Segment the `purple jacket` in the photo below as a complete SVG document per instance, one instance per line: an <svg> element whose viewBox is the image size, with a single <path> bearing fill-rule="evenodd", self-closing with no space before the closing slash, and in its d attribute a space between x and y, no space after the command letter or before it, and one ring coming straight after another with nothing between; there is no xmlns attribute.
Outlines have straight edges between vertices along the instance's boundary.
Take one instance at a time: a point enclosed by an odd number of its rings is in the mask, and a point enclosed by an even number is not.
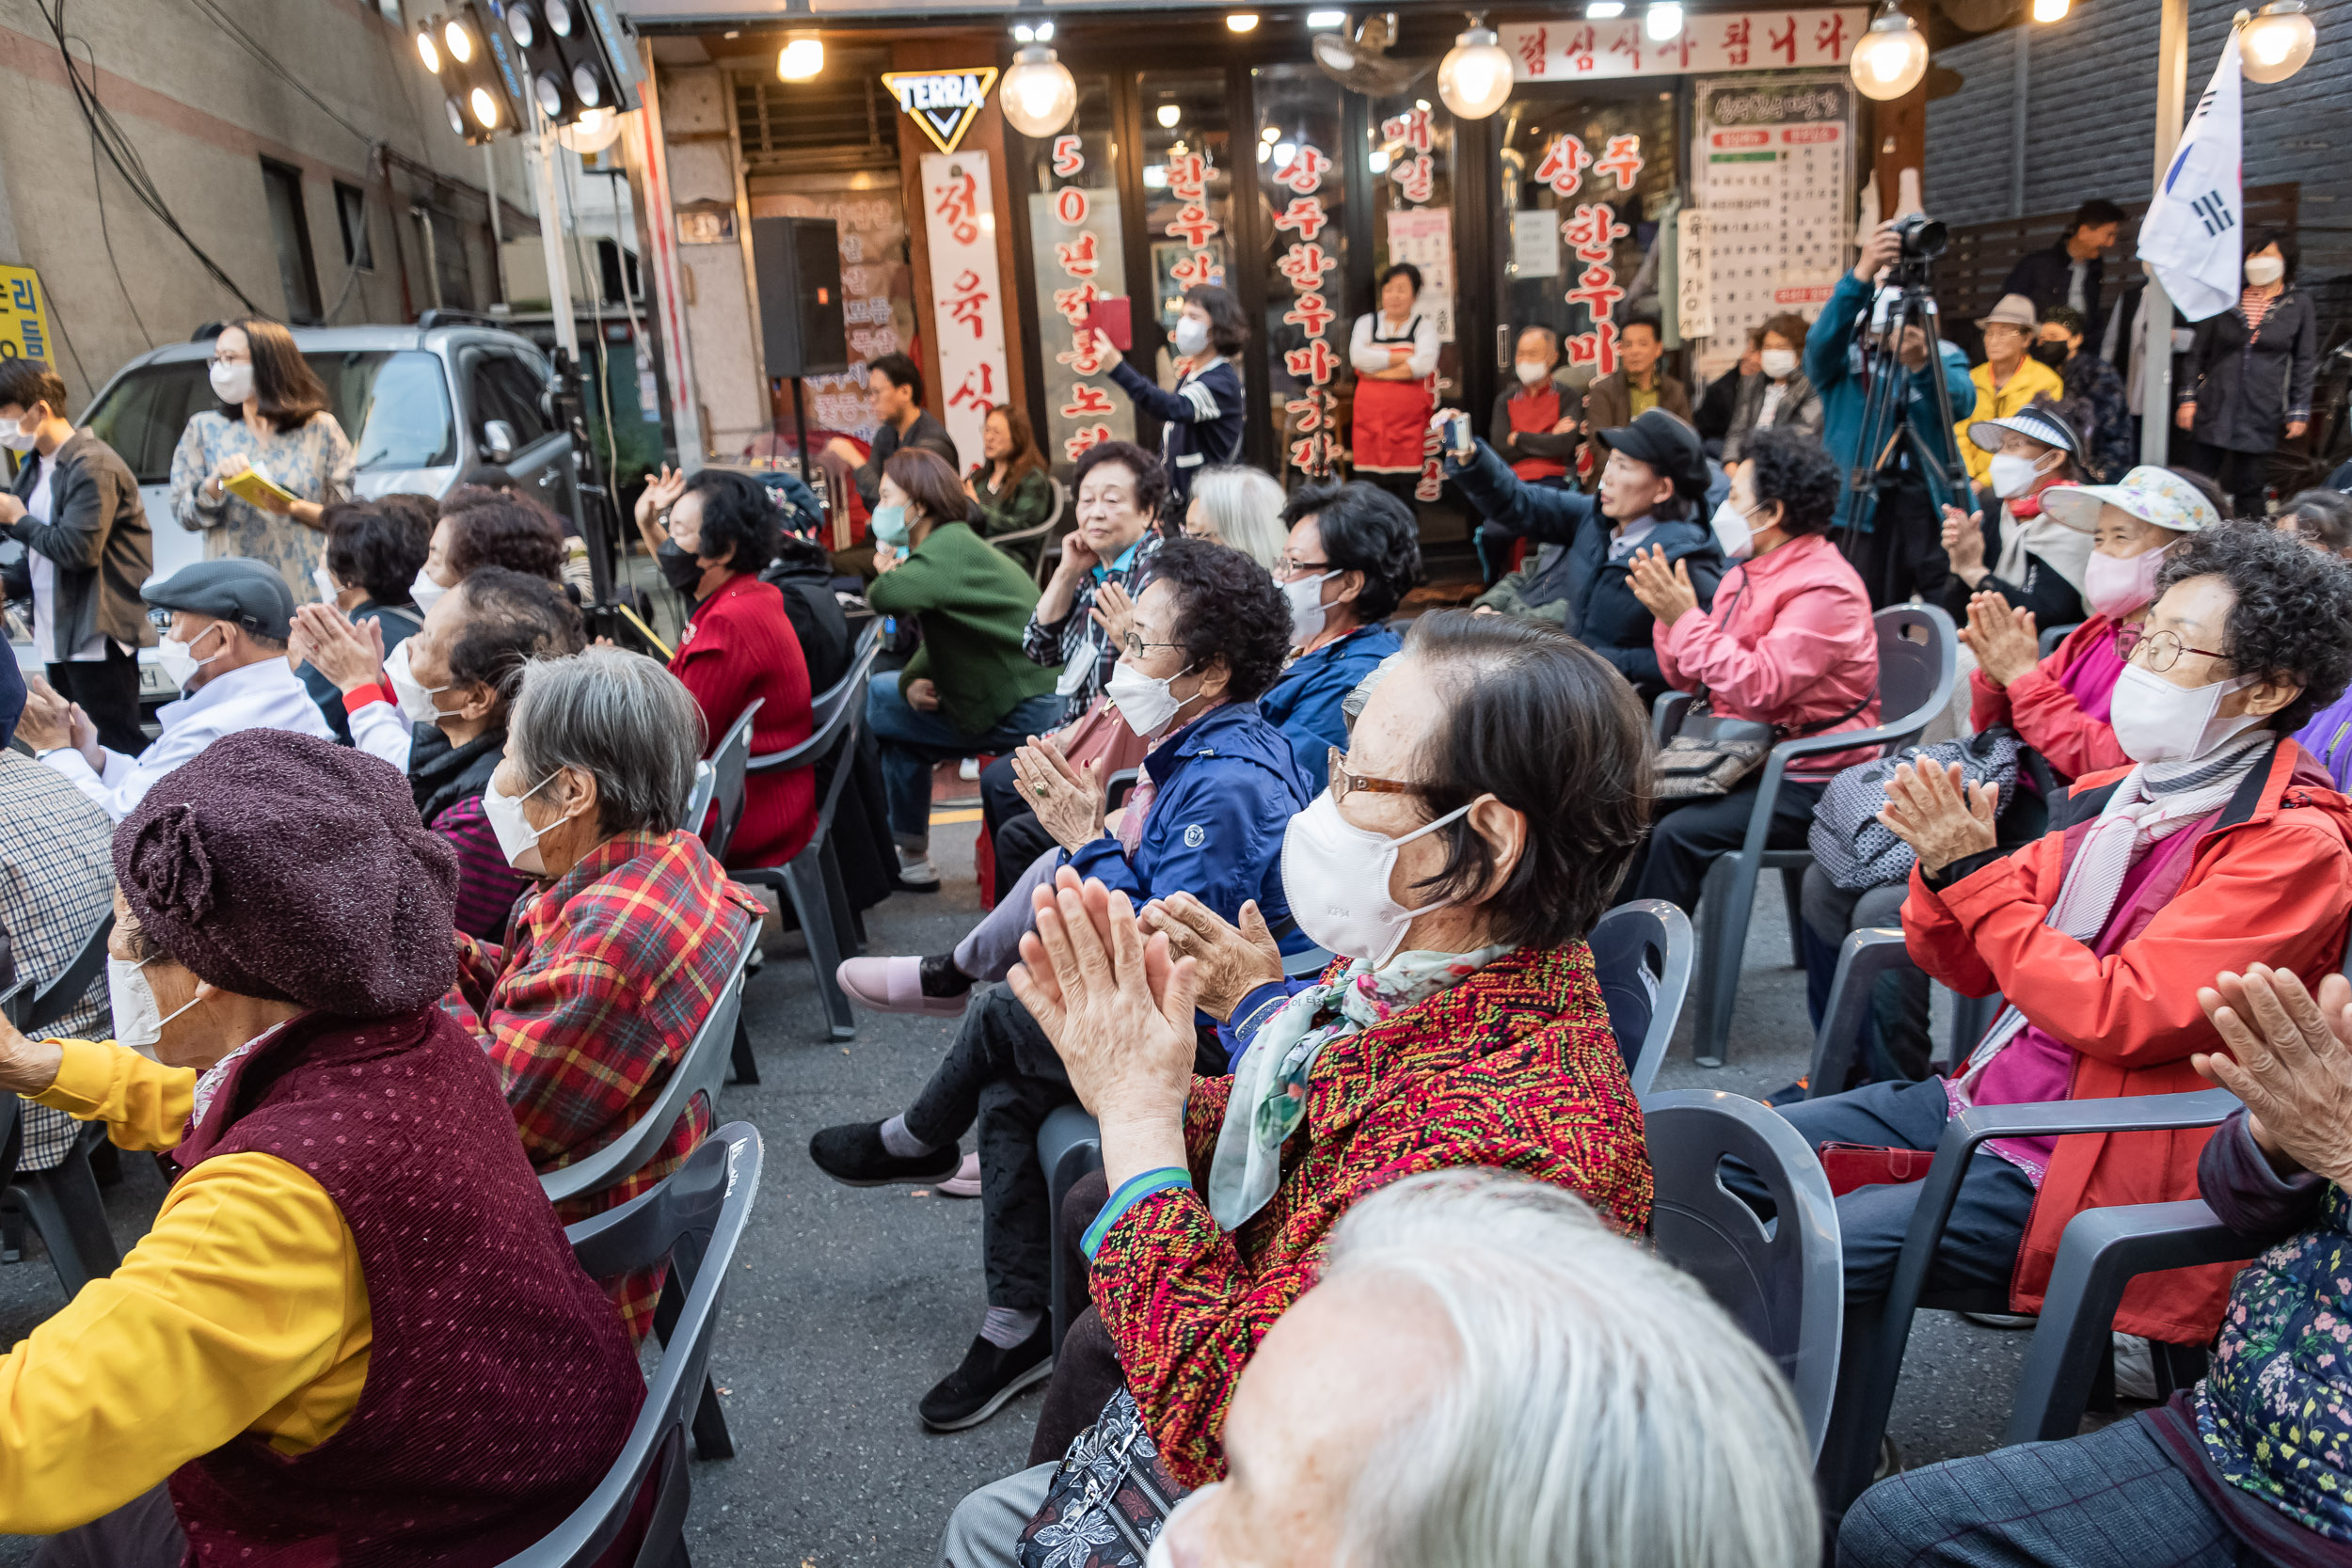
<svg viewBox="0 0 2352 1568"><path fill-rule="evenodd" d="M2318 712L2296 738L2328 769L2338 790L2352 793L2352 689Z"/></svg>

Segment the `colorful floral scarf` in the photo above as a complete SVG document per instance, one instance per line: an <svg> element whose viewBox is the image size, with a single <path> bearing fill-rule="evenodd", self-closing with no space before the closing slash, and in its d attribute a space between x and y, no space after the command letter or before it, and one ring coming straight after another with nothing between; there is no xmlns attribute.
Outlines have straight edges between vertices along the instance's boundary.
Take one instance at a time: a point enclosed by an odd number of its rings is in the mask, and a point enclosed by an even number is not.
<svg viewBox="0 0 2352 1568"><path fill-rule="evenodd" d="M1235 1230L1270 1200L1280 1180L1280 1146L1306 1117L1309 1070L1330 1041L1386 1023L1395 1015L1467 978L1511 948L1495 944L1468 953L1406 952L1376 971L1359 958L1336 978L1303 989L1253 1036L1238 1066L1209 1175L1208 1207L1222 1230Z"/></svg>

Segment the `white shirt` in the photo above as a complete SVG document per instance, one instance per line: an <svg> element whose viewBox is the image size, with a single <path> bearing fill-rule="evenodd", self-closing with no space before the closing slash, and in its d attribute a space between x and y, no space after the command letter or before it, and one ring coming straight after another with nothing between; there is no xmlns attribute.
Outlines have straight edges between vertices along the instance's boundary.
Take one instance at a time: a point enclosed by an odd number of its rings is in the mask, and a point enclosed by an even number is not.
<svg viewBox="0 0 2352 1568"><path fill-rule="evenodd" d="M93 633L82 645L70 651L56 647L56 570L54 562L40 552L27 548L26 560L34 604L33 646L46 662L103 661L105 657L103 636ZM56 464L56 453L39 455L36 483L24 502L28 516L44 525L50 524L53 500L52 484Z"/></svg>
<svg viewBox="0 0 2352 1568"><path fill-rule="evenodd" d="M284 657L277 657L217 675L194 692L158 709L162 736L135 759L109 749L102 751L103 771L93 770L79 752L67 746L48 752L40 758L119 822L135 809L157 781L190 760L219 737L247 729L278 729L333 741L334 736L311 694Z"/></svg>
<svg viewBox="0 0 2352 1568"><path fill-rule="evenodd" d="M2088 314L2087 293L2087 280L2088 261L2072 260L2067 304L2077 312Z"/></svg>
<svg viewBox="0 0 2352 1568"><path fill-rule="evenodd" d="M385 761L405 776L408 770L414 727L395 703L373 702L346 714L356 750Z"/></svg>
<svg viewBox="0 0 2352 1568"><path fill-rule="evenodd" d="M1429 315L1416 315L1402 325L1391 327L1376 309L1358 317L1351 331L1350 363L1359 372L1367 374L1390 369L1390 347L1410 343L1411 353L1407 364L1414 380L1425 378L1438 370L1439 346L1435 322ZM1375 332L1382 341L1375 344Z"/></svg>

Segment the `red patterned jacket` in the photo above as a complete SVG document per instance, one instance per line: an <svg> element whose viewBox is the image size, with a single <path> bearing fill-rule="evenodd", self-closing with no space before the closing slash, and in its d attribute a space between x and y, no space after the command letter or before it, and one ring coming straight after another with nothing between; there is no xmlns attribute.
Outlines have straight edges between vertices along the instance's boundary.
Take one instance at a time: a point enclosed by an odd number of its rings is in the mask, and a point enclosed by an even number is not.
<svg viewBox="0 0 2352 1568"><path fill-rule="evenodd" d="M1597 985L1589 947L1580 942L1557 950L1518 949L1379 1026L1333 1041L1311 1065L1305 1132L1285 1145L1281 1182L1266 1206L1233 1233L1221 1232L1194 1187L1173 1187L1149 1195L1112 1222L1093 1255L1092 1293L1132 1391L1171 1475L1191 1486L1223 1477L1222 1421L1241 1369L1279 1316L1315 1280L1333 1225L1357 1199L1396 1179L1458 1165L1502 1167L1561 1184L1583 1196L1613 1228L1631 1233L1647 1226L1653 1193L1641 1117ZM1232 1079L1199 1077L1192 1086L1184 1129L1196 1184L1203 1190Z"/></svg>

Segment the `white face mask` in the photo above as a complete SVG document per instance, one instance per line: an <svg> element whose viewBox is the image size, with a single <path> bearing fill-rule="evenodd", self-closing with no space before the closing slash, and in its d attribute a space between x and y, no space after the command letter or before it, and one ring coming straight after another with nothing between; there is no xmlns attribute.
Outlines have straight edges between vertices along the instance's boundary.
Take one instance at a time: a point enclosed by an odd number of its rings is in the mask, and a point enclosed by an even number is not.
<svg viewBox="0 0 2352 1568"><path fill-rule="evenodd" d="M39 423L37 420L35 431L30 434L12 424L0 428L0 446L16 452L29 452L37 448Z"/></svg>
<svg viewBox="0 0 2352 1568"><path fill-rule="evenodd" d="M1414 917L1445 907L1443 899L1410 911L1396 903L1388 892L1399 847L1468 814L1468 804L1396 839L1347 823L1328 789L1290 821L1285 835L1281 863L1282 882L1294 919L1311 941L1342 957L1359 958L1376 969L1393 956Z"/></svg>
<svg viewBox="0 0 2352 1568"><path fill-rule="evenodd" d="M1990 477L1995 495L2002 499L2012 499L2026 493L2042 474L2038 461L2029 457L2007 453L1995 453L1990 461Z"/></svg>
<svg viewBox="0 0 2352 1568"><path fill-rule="evenodd" d="M532 829L525 815L522 802L558 776L552 773L518 797L501 795L494 781L482 797L485 817L489 822L501 851L510 865L529 875L544 875L547 867L537 847L539 840L557 825L551 822L547 829Z"/></svg>
<svg viewBox="0 0 2352 1568"><path fill-rule="evenodd" d="M2254 684L2250 675L2185 689L2139 665L2127 663L2110 694L2110 722L2121 749L2137 763L2151 763L2192 759L2206 755L2230 739L2265 721L2263 716L2248 714L2226 720L2216 715L2223 696Z"/></svg>
<svg viewBox="0 0 2352 1568"><path fill-rule="evenodd" d="M167 637L160 640L157 650L158 663L167 678L183 689L199 669L221 657L226 647L202 659L197 658L192 652L194 644L216 629L216 626L199 633L197 637L185 642Z"/></svg>
<svg viewBox="0 0 2352 1568"><path fill-rule="evenodd" d="M1321 599L1321 584L1340 574L1335 569L1317 577L1302 578L1280 585L1289 603L1293 626L1292 643L1295 647L1303 646L1322 632L1327 617L1327 608Z"/></svg>
<svg viewBox="0 0 2352 1568"><path fill-rule="evenodd" d="M253 395L254 372L250 363L236 364L214 362L209 369L209 381L215 395L223 404L241 404Z"/></svg>
<svg viewBox="0 0 2352 1568"><path fill-rule="evenodd" d="M1798 364L1798 356L1795 351L1783 349L1765 349L1760 352L1760 367L1764 374L1774 380L1785 379L1794 372Z"/></svg>
<svg viewBox="0 0 2352 1568"><path fill-rule="evenodd" d="M2280 280L2283 276L2285 264L2280 257L2249 257L2243 265L2247 280L2251 284L2265 287Z"/></svg>
<svg viewBox="0 0 2352 1568"><path fill-rule="evenodd" d="M444 716L434 700L434 695L453 689L450 682L432 688L423 688L411 673L408 641L404 641L386 659L384 669L403 714L413 724L434 723Z"/></svg>
<svg viewBox="0 0 2352 1568"><path fill-rule="evenodd" d="M433 606L447 591L429 577L426 569L421 567L410 586L411 600L421 611L429 612Z"/></svg>
<svg viewBox="0 0 2352 1568"><path fill-rule="evenodd" d="M1516 372L1522 385L1530 388L1537 388L1548 382L1551 376L1551 367L1543 361L1516 360Z"/></svg>
<svg viewBox="0 0 2352 1568"><path fill-rule="evenodd" d="M1173 342L1178 354L1187 356L1196 356L1209 345L1209 326L1206 322L1187 316L1180 318L1173 331Z"/></svg>
<svg viewBox="0 0 2352 1568"><path fill-rule="evenodd" d="M1752 557L1754 548L1754 531L1744 513L1727 497L1713 514L1711 524L1717 542L1728 560L1746 561Z"/></svg>
<svg viewBox="0 0 2352 1568"><path fill-rule="evenodd" d="M324 565L312 567L311 574L322 603L332 604L336 602L340 590L331 575Z"/></svg>
<svg viewBox="0 0 2352 1568"><path fill-rule="evenodd" d="M131 961L108 956L106 962L109 1001L116 1041L152 1058L160 1040L163 1024L182 1015L204 998L201 990L170 1015L161 1015L159 1004L142 969L149 960Z"/></svg>
<svg viewBox="0 0 2352 1568"><path fill-rule="evenodd" d="M1163 678L1148 676L1122 658L1116 663L1104 688L1104 693L1117 709L1120 718L1138 737L1148 737L1163 732L1185 705L1196 698L1178 699L1169 689L1173 679L1180 678L1189 670Z"/></svg>

